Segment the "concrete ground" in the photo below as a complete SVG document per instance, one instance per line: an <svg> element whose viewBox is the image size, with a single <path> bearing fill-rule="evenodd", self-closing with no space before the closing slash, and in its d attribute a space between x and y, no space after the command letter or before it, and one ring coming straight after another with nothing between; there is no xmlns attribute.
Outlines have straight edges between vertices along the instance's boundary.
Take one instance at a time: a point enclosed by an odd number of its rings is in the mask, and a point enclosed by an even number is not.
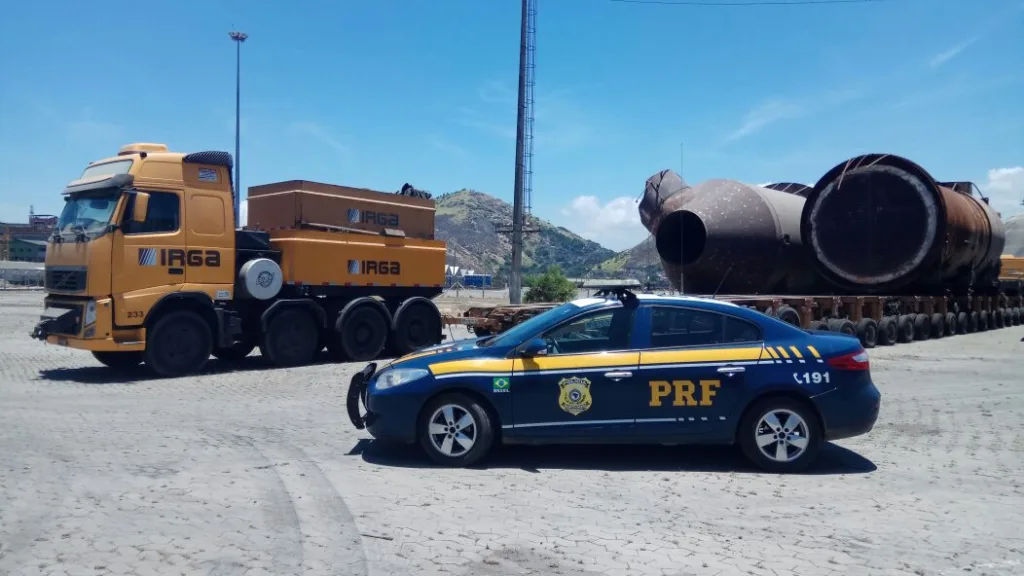
<svg viewBox="0 0 1024 576"><path fill-rule="evenodd" d="M213 361L200 377L157 381L140 373L118 380L84 353L30 341L28 333L41 308L39 294L0 292L0 574L363 575L717 574L800 575L855 574L1024 574L1024 342L1024 327L872 350L873 371L884 398L881 419L871 434L827 447L815 469L807 475L775 476L753 472L733 450L659 447L563 447L502 449L479 470L432 468L416 450L378 447L350 425L343 410L346 385L356 366L324 364L291 370L265 369L257 355L233 372Z"/></svg>

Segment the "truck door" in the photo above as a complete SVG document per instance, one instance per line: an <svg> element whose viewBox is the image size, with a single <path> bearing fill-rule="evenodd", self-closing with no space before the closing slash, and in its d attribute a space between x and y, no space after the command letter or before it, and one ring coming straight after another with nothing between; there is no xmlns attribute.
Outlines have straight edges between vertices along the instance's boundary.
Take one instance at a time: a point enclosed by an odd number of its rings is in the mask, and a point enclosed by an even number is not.
<svg viewBox="0 0 1024 576"><path fill-rule="evenodd" d="M151 307L166 293L178 290L185 281L186 256L185 223L183 218L181 190L170 191L142 190L150 195L146 220L141 223L132 222L131 216L134 205L134 194L128 198L121 220L121 227L115 234L112 254L111 283L114 302L114 324L118 326L141 326Z"/></svg>
<svg viewBox="0 0 1024 576"><path fill-rule="evenodd" d="M230 225L233 207L227 203L223 194L186 188L187 237L187 261L185 278L187 283L194 286L189 289L198 289L209 293L211 297L227 299L231 294L222 292L231 289L233 284L235 256L234 249L234 231Z"/></svg>

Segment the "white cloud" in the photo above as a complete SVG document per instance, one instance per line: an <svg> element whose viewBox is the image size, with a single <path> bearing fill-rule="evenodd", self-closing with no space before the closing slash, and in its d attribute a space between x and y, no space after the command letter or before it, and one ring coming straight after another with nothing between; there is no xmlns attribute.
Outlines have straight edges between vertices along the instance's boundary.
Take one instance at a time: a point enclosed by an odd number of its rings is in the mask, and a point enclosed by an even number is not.
<svg viewBox="0 0 1024 576"><path fill-rule="evenodd" d="M726 137L727 142L737 140L753 134L774 123L784 120L800 117L807 113L805 107L795 102L783 99L777 99L762 103L748 112L740 126Z"/></svg>
<svg viewBox="0 0 1024 576"><path fill-rule="evenodd" d="M1024 207L1021 203L1024 198L1024 167L1019 166L1007 168L996 168L988 171L987 180L980 188L989 198L990 204L1004 219L1016 214L1024 213Z"/></svg>
<svg viewBox="0 0 1024 576"><path fill-rule="evenodd" d="M930 60L929 64L931 68L938 68L961 53L979 40L982 36L978 35L964 40L952 46L946 50L937 54Z"/></svg>
<svg viewBox="0 0 1024 576"><path fill-rule="evenodd" d="M570 205L560 210L565 227L585 238L597 242L606 247L617 251L630 248L642 241L649 234L641 224L636 204L633 198L624 196L615 198L605 203L594 196L585 195L576 197Z"/></svg>

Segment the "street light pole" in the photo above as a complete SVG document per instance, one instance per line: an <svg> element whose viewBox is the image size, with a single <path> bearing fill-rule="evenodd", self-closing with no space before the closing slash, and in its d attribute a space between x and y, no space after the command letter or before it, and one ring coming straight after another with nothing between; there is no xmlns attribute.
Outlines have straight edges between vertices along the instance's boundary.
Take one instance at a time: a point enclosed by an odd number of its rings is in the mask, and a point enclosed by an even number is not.
<svg viewBox="0 0 1024 576"><path fill-rule="evenodd" d="M234 210L235 228L241 228L242 227L239 221L240 215L241 190L240 183L240 46L248 37L246 33L235 31L231 31L228 36L236 43L236 115L235 138L235 156L234 161L235 165L234 200Z"/></svg>

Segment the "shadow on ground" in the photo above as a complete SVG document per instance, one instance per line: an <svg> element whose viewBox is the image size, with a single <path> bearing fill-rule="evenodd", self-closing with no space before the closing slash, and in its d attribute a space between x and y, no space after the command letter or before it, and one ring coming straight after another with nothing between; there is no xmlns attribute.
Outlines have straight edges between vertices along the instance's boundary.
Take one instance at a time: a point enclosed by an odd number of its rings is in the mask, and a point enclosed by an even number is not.
<svg viewBox="0 0 1024 576"><path fill-rule="evenodd" d="M482 469L514 468L536 473L544 469L620 471L671 471L764 473L751 465L737 448L728 446L591 445L560 445L528 446L498 446L494 452L475 468ZM388 444L378 441L360 440L348 454L361 456L368 463L392 467L427 468L435 466L417 446ZM869 473L877 469L874 463L860 455L839 445L827 443L822 448L815 463L804 473L810 475L832 475Z"/></svg>
<svg viewBox="0 0 1024 576"><path fill-rule="evenodd" d="M96 362L95 365L82 367L47 369L38 371L40 379L58 382L69 382L94 385L138 383L162 379L148 370L144 363L128 369L115 369L106 367ZM273 368L261 355L253 354L238 362L229 362L211 358L200 373L190 378L234 372L242 372L276 370L284 370L289 368ZM321 364L339 364L339 362L331 359L324 352L317 356L316 361L306 366L313 366ZM379 364L389 362L391 357L374 360Z"/></svg>

